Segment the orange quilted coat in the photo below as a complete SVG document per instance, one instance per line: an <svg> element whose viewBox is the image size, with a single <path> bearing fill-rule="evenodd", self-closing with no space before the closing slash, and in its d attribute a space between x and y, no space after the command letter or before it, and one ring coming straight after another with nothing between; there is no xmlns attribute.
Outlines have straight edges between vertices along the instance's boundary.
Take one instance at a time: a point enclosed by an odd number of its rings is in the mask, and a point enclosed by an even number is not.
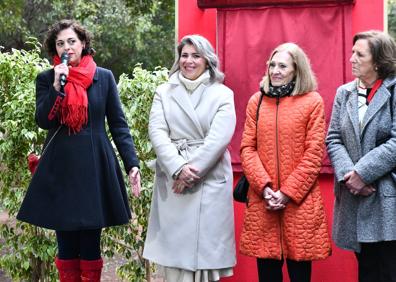
<svg viewBox="0 0 396 282"><path fill-rule="evenodd" d="M243 254L256 257L277 259L286 258L294 260L310 260L323 259L331 255L331 246L318 179L324 149L325 127L323 99L316 91L301 95L280 98L277 106L277 99L264 96L260 109L257 133L257 150L256 146L256 110L261 93L259 92L251 97L247 107L247 114L241 146L241 156L243 170L250 184L248 195L248 205L245 211L244 223L240 243L240 250ZM264 188L267 184L275 191L280 190L290 198L285 209L277 211L270 211L265 208L265 202L262 195Z"/></svg>

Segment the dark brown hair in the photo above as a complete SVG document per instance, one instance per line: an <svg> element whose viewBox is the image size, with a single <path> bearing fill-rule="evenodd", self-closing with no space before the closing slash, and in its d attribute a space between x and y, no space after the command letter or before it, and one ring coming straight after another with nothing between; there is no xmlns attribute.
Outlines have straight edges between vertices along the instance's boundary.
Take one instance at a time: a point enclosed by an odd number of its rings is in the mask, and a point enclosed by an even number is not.
<svg viewBox="0 0 396 282"><path fill-rule="evenodd" d="M353 37L353 44L355 44L357 40L363 39L368 41L368 43L372 57L374 66L379 78L384 79L392 75L396 75L396 46L395 42L392 37L385 33L380 31L372 30L358 33Z"/></svg>
<svg viewBox="0 0 396 282"><path fill-rule="evenodd" d="M44 44L44 46L47 52L51 57L57 55L56 46L56 39L58 35L61 31L65 29L72 28L77 35L80 41L85 42L85 47L82 51L82 56L88 55L95 55L95 50L91 47L91 43L93 38L92 34L76 21L72 20L65 19L55 23L49 28Z"/></svg>

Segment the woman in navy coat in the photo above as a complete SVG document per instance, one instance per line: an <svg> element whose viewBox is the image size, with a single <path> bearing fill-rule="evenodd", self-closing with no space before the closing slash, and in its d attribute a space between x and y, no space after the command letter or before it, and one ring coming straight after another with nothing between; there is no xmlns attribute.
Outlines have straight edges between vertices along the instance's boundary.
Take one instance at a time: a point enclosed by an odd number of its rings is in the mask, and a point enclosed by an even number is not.
<svg viewBox="0 0 396 282"><path fill-rule="evenodd" d="M128 223L131 216L122 173L111 143L106 133L105 124L106 120L114 142L119 152L135 195L139 194L140 184L139 163L132 138L122 110L115 81L111 71L96 66L93 59L94 51L91 47L91 34L76 22L71 20L63 20L53 25L49 30L45 44L47 51L54 60L54 68L40 73L36 81L36 120L39 127L48 130L47 145L32 179L17 218L34 225L55 230L58 244L58 255L55 262L59 272L60 281L99 281L103 263L100 253L101 228ZM65 76L67 81L63 87ZM63 59L68 60L68 65Z"/></svg>

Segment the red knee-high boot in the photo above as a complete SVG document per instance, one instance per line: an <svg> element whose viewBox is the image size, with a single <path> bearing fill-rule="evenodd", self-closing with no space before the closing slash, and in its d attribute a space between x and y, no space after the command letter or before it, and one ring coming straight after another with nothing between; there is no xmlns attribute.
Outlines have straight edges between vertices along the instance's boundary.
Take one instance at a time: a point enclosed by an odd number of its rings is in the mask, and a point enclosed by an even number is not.
<svg viewBox="0 0 396 282"><path fill-rule="evenodd" d="M80 282L81 280L80 264L80 260L78 259L64 260L57 257L55 259L55 263L59 273L59 276L60 282Z"/></svg>
<svg viewBox="0 0 396 282"><path fill-rule="evenodd" d="M97 259L99 260L91 260L93 261L87 260L80 260L81 277L81 281L88 282L86 281L93 282L100 282L101 273L103 265L103 260L101 259Z"/></svg>

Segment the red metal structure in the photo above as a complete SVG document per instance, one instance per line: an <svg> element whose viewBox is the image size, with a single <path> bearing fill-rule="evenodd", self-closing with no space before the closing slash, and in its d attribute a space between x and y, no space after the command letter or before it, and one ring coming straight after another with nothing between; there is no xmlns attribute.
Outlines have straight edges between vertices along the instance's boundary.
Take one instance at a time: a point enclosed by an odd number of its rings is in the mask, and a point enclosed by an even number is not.
<svg viewBox="0 0 396 282"><path fill-rule="evenodd" d="M197 0L177 0L177 34L179 39L188 34L200 34L206 37L217 49L226 78L225 84L234 90L238 123L235 136L231 145L232 158L235 172L235 181L239 176L239 146L240 136L245 116L245 107L249 98L257 89L258 82L264 73L266 60L274 47L282 42L291 41L298 43L307 52L319 81L319 91L325 100L327 121L329 120L333 98L335 94L336 87L352 79L349 61L352 37L356 32L372 29L384 30L384 0L378 0ZM333 245L333 255L324 261L313 262L312 282L357 282L357 270L354 254L340 249ZM221 281L250 282L257 282L257 275L255 259L238 254L234 277L223 279ZM323 173L320 177L320 183L325 202L325 206L330 229L332 220L333 194L333 178L328 160L324 159ZM238 245L243 218L244 204L235 203L235 217L236 239Z"/></svg>

